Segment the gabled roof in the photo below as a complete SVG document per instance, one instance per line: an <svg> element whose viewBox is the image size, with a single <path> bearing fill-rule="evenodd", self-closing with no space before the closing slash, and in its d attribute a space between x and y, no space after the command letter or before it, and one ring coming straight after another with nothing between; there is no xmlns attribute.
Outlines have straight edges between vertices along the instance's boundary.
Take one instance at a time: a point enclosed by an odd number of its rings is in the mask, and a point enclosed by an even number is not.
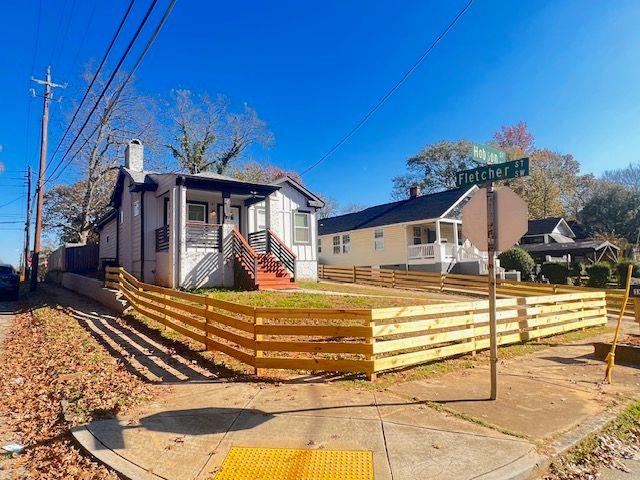
<svg viewBox="0 0 640 480"><path fill-rule="evenodd" d="M303 185L290 176L286 175L279 178L272 182L273 185L279 185L283 183L288 183L305 196L307 197L308 201L308 206L317 208L321 208L326 204L321 198L314 194L310 191Z"/></svg>
<svg viewBox="0 0 640 480"><path fill-rule="evenodd" d="M535 220L529 220L528 225L528 230L525 236L559 233L554 231L559 227L564 228L569 235L565 235L566 237L575 238L575 234L567 222L561 217L547 217L547 218ZM560 233L564 235L563 232L558 232Z"/></svg>
<svg viewBox="0 0 640 480"><path fill-rule="evenodd" d="M318 235L324 235L394 224L439 218L445 214L469 192L470 188L461 188L417 197L370 207L359 212L342 215L323 219L318 221Z"/></svg>
<svg viewBox="0 0 640 480"><path fill-rule="evenodd" d="M532 253L538 253L542 254L551 253L581 253L601 250L602 248L609 247L617 250L621 250L617 246L607 241L589 240L582 240L577 242L563 243L539 244L524 244L519 246L519 247Z"/></svg>

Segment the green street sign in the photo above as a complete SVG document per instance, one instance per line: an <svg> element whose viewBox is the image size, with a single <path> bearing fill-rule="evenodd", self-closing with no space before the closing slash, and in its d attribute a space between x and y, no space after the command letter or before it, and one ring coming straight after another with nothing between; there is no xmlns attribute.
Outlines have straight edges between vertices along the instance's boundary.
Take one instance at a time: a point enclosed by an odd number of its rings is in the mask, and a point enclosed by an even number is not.
<svg viewBox="0 0 640 480"><path fill-rule="evenodd" d="M506 157L505 152L497 148L485 145L479 144L472 144L471 155L474 161L484 164L490 165L494 164L503 163L506 161Z"/></svg>
<svg viewBox="0 0 640 480"><path fill-rule="evenodd" d="M458 172L456 175L456 185L458 188L465 187L469 187L472 185L483 184L494 181L523 177L529 175L529 158L524 158L517 160L503 163L488 165L469 170Z"/></svg>

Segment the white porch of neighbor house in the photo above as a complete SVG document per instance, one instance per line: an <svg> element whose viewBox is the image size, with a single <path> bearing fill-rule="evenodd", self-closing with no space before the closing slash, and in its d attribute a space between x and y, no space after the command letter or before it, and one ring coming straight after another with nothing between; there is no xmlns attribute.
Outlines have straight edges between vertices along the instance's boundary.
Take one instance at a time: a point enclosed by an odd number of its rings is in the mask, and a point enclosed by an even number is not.
<svg viewBox="0 0 640 480"><path fill-rule="evenodd" d="M453 219L449 220L436 220L423 223L408 225L406 234L407 238L407 264L414 265L444 264L449 265L455 263L486 261L486 255L476 249L464 237L461 230L461 221Z"/></svg>

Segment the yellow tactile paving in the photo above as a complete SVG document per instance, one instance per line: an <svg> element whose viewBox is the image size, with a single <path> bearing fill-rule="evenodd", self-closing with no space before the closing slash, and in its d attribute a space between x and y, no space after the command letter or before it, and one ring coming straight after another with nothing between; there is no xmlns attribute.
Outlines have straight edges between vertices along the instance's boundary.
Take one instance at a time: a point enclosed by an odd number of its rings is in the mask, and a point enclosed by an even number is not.
<svg viewBox="0 0 640 480"><path fill-rule="evenodd" d="M229 452L214 480L374 480L373 456L371 451L311 450L279 448L261 448L233 447Z"/></svg>

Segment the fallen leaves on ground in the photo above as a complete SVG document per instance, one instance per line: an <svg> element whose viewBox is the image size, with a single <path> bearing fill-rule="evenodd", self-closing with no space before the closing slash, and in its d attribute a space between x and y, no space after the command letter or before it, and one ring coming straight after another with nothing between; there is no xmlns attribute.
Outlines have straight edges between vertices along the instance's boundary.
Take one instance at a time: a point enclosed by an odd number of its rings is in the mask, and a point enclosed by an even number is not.
<svg viewBox="0 0 640 480"><path fill-rule="evenodd" d="M593 480L599 478L599 471L603 468L613 468L625 472L629 472L623 460L640 457L640 400L630 405L600 432L584 439L562 458L552 464L548 474L543 480Z"/></svg>
<svg viewBox="0 0 640 480"><path fill-rule="evenodd" d="M150 397L151 388L127 371L121 363L107 354L76 321L62 310L50 307L36 309L33 315L27 313L16 316L7 334L0 358L0 414L16 436L15 440L27 446L23 454L19 454L13 466L22 478L36 479L118 479L114 473L83 456L72 443L68 428L93 419L113 415Z"/></svg>

